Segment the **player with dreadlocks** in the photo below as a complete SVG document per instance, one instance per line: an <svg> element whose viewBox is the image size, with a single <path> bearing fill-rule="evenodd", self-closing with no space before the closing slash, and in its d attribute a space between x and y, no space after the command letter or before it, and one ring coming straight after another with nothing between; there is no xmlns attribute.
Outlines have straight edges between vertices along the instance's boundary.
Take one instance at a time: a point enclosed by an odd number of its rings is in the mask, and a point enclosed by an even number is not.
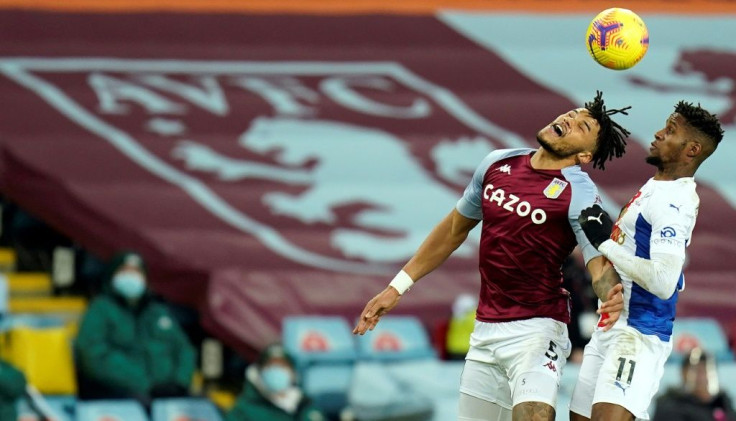
<svg viewBox="0 0 736 421"><path fill-rule="evenodd" d="M600 125L600 129L598 137L600 141L593 156L592 161L594 168L605 169L605 164L606 160L611 160L615 157L620 158L625 152L626 145L625 138L631 133L611 119L610 116L619 113L628 115L627 110L631 108L630 106L621 109L607 110L602 97L602 92L598 91L596 96L592 102L585 104L585 107L594 119L598 121Z"/></svg>
<svg viewBox="0 0 736 421"><path fill-rule="evenodd" d="M599 92L594 101L559 116L537 133L537 140L542 147L535 149L510 149L493 151L482 160L456 206L431 232L415 254L384 290L367 303L354 330L355 334L364 334L375 327L381 317L397 305L402 295L418 280L439 266L463 243L471 229L483 221L479 248L480 292L475 325L460 384L459 420L518 420L554 420L557 394L561 372L572 349L566 328L570 318L569 293L562 286L561 266L576 245L580 246L593 279L616 275L612 267L588 241L577 220L582 209L600 201L596 187L580 166L593 162L602 169L606 161L624 154L626 131L611 119L612 115L626 110L607 110ZM624 306L619 286L608 290L602 310L614 315L605 322L611 327ZM418 213L424 204L417 203Z"/></svg>
<svg viewBox="0 0 736 421"><path fill-rule="evenodd" d="M656 167L655 175L645 183L622 210L615 224L599 206L590 207L581 213L579 221L590 243L614 265L617 277L609 273L594 281L594 289L599 297L605 297L609 289L622 284L625 306L618 323L611 330L594 332L584 352L584 358L570 406L572 421L593 420L624 421L649 418L647 411L664 371L664 365L672 350L672 330L678 293L684 288L683 266L685 261L685 248L690 245L699 205L694 174L703 161L714 152L724 133L716 116L698 106L680 100L662 129L655 133L646 162Z"/></svg>

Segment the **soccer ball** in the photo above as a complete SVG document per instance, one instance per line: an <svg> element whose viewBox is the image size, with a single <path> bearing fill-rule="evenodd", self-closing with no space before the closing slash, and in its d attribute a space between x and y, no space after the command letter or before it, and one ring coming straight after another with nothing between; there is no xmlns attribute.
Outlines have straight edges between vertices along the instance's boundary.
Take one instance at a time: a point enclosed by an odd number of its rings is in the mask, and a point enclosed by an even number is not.
<svg viewBox="0 0 736 421"><path fill-rule="evenodd" d="M645 24L639 16L630 10L621 8L611 8L601 12L593 19L588 28L586 36L586 41L589 52L596 62L605 67L616 70L622 70L630 68L637 64L644 57L649 45L649 35Z"/></svg>

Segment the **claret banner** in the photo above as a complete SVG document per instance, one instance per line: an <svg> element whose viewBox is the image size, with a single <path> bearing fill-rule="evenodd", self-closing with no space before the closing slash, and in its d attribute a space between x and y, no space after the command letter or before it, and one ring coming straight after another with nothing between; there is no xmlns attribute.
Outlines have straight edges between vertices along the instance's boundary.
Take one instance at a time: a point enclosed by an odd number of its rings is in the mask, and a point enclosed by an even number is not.
<svg viewBox="0 0 736 421"><path fill-rule="evenodd" d="M731 255L736 251L736 185L727 160L733 153L735 50L725 42L736 27L733 17L660 16L653 12L641 13L652 34L650 50L640 64L625 73L602 69L586 53L583 37L591 15L577 10L553 15L512 10L373 13L310 13L173 10L0 10L0 128L0 187L2 193L103 258L122 248L138 249L151 264L153 287L167 298L199 308L208 330L248 352L278 337L283 316L298 314L339 314L354 320L367 299L383 288L439 220L451 211L484 155L499 148L538 147L534 135L558 115L591 100L599 89L611 107L632 105L631 115L619 119L632 132L626 157L609 164L605 172L590 169L606 209L615 214L654 172L643 160L656 130L660 130L679 98L700 103L720 115L728 135L697 176L702 205L685 274L689 290L681 295L681 315L707 308L718 309L716 317L733 318L736 308L718 293L736 273ZM428 277L402 301L401 312L419 315L429 326L446 317L457 294L477 292L477 229L444 266ZM703 29L677 34L683 23Z"/></svg>

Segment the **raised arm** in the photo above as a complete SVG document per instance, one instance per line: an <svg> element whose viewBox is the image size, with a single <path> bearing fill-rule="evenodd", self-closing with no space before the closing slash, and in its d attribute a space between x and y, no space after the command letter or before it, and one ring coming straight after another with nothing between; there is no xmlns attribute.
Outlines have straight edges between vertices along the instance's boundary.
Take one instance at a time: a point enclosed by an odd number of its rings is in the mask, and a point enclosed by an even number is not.
<svg viewBox="0 0 736 421"><path fill-rule="evenodd" d="M353 333L362 335L367 331L373 329L383 315L387 313L397 305L402 294L417 281L441 265L465 240L472 229L477 225L479 221L466 217L459 213L457 209L453 209L450 213L437 224L420 246L415 254L406 264L402 270L386 288L368 302L362 312Z"/></svg>
<svg viewBox="0 0 736 421"><path fill-rule="evenodd" d="M478 224L478 220L468 218L459 213L455 208L438 224L437 224L420 246L415 254L406 264L403 269L415 282L441 265L465 240L472 229Z"/></svg>

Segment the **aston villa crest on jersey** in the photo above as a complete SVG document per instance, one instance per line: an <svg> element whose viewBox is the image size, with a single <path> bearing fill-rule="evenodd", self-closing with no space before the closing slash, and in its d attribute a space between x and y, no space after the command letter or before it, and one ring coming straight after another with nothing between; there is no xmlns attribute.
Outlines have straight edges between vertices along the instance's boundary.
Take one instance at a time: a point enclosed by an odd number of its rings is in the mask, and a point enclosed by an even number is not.
<svg viewBox="0 0 736 421"><path fill-rule="evenodd" d="M558 198L562 193L567 186L568 182L561 180L555 177L552 182L544 189L544 194L547 198L554 199Z"/></svg>

